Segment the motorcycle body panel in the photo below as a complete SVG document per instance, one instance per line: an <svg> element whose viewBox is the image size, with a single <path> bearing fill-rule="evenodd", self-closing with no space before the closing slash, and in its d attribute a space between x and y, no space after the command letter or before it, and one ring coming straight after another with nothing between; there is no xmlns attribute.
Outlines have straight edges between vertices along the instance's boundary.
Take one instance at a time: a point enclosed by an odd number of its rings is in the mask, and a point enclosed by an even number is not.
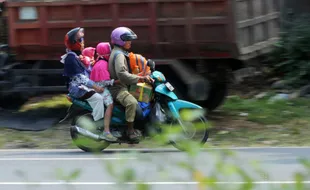
<svg viewBox="0 0 310 190"><path fill-rule="evenodd" d="M155 81L155 85L157 86L156 82L157 83L165 83L166 81L166 79L164 75L159 71L154 71L151 76Z"/></svg>
<svg viewBox="0 0 310 190"><path fill-rule="evenodd" d="M155 92L166 96L173 100L177 100L178 98L174 92L169 91L167 87L166 88L165 84L161 84L159 85L155 88Z"/></svg>
<svg viewBox="0 0 310 190"><path fill-rule="evenodd" d="M172 100L174 101L169 101L168 103L168 107L172 114L175 118L180 118L180 114L179 114L181 109L203 109L202 107L196 104L183 100Z"/></svg>

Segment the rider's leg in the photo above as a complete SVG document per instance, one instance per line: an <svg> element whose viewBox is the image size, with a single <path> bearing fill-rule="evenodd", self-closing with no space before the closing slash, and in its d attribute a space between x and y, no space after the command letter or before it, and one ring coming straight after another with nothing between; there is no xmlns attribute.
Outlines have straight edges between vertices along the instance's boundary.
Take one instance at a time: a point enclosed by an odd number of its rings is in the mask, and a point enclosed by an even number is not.
<svg viewBox="0 0 310 190"><path fill-rule="evenodd" d="M137 100L127 91L123 91L119 92L116 98L117 101L122 105L125 107L125 111L126 119L128 125L128 129L127 133L128 133L130 139L137 139L138 137L139 136L135 133L134 126L134 120L136 115L136 111L138 104Z"/></svg>

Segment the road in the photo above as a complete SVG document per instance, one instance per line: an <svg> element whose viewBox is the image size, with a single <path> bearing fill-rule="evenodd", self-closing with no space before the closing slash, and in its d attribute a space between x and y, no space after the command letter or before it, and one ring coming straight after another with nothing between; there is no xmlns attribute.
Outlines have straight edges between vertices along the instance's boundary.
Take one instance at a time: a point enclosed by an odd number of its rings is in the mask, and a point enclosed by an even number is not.
<svg viewBox="0 0 310 190"><path fill-rule="evenodd" d="M47 190L82 190L91 188L92 190L103 189L109 189L113 190L120 189L136 189L136 181L142 181L151 186L151 190L169 190L172 188L175 190L194 190L198 189L198 185L191 176L190 173L176 164L180 162L189 163L189 158L185 153L167 149L163 150L158 149L153 151L143 150L138 155L125 150L112 151L107 149L107 151L99 155L94 155L86 153L79 150L0 150L0 189L17 190L26 190L30 189ZM287 189L293 189L294 173L300 171L302 172L306 170L298 163L298 158L306 158L310 159L310 148L238 148L230 150L237 154L235 159L227 159L224 163L233 163L241 167L252 176L255 186L255 190L273 190L271 186L282 189L281 184L285 183L291 186ZM213 174L216 164L224 165L218 157L223 150L221 149L213 149L210 151L202 150L195 160L191 159L191 165L199 169L204 175L209 175ZM221 175L217 171L218 179L217 185L223 189L240 189L240 185L245 182L239 175ZM120 179L126 168L135 168L135 178L122 186L117 185L117 179ZM76 170L82 171L76 178L69 182L65 182L63 176L69 174ZM255 173L251 161L259 161L260 168L267 172L270 176L260 173ZM116 170L118 178L114 177L108 172L107 164L112 165ZM310 177L303 182L307 185L310 184Z"/></svg>

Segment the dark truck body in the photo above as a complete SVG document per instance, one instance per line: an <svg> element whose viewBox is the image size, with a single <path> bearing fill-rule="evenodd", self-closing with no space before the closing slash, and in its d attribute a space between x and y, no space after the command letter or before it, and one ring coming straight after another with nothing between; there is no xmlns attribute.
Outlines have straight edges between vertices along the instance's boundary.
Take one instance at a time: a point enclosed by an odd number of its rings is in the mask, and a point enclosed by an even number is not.
<svg viewBox="0 0 310 190"><path fill-rule="evenodd" d="M7 0L5 5L7 14L8 32L8 44L11 51L15 53L17 62L34 63L30 66L18 66L9 68L16 70L15 75L39 75L43 74L56 75L62 65L58 62L59 68L54 67L53 61L58 61L65 51L63 40L67 31L78 26L85 28L86 39L86 45L95 47L97 43L104 41L110 42L110 33L117 26L129 26L138 36L138 40L134 42L132 51L142 54L147 58L156 59L158 64L170 65L170 70L162 69L169 74L173 73L174 84L182 81L188 85L192 83L183 78L194 72L197 80L209 80L204 84L209 83L208 94L196 99L205 103L210 101L213 85L228 82L223 80L217 80L222 73L222 67L236 69L241 68L241 61L249 59L268 51L273 43L277 40L279 24L279 0L138 0L88 0L22 1ZM28 89L47 91L51 85L48 80L37 79L41 81L31 85ZM184 69L188 70L188 74L177 72ZM61 89L58 84L53 90ZM39 88L39 86L46 86L46 88ZM51 66L41 66L47 64ZM18 87L20 92L22 87Z"/></svg>

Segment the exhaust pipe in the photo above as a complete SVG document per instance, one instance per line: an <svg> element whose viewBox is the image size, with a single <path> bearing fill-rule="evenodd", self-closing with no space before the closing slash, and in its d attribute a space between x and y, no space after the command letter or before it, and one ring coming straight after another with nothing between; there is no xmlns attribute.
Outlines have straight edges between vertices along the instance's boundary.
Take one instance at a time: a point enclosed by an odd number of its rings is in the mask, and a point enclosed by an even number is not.
<svg viewBox="0 0 310 190"><path fill-rule="evenodd" d="M99 135L93 133L85 129L79 127L75 125L76 126L71 126L72 129L79 134L83 135L84 136L92 139L98 141L102 140Z"/></svg>

